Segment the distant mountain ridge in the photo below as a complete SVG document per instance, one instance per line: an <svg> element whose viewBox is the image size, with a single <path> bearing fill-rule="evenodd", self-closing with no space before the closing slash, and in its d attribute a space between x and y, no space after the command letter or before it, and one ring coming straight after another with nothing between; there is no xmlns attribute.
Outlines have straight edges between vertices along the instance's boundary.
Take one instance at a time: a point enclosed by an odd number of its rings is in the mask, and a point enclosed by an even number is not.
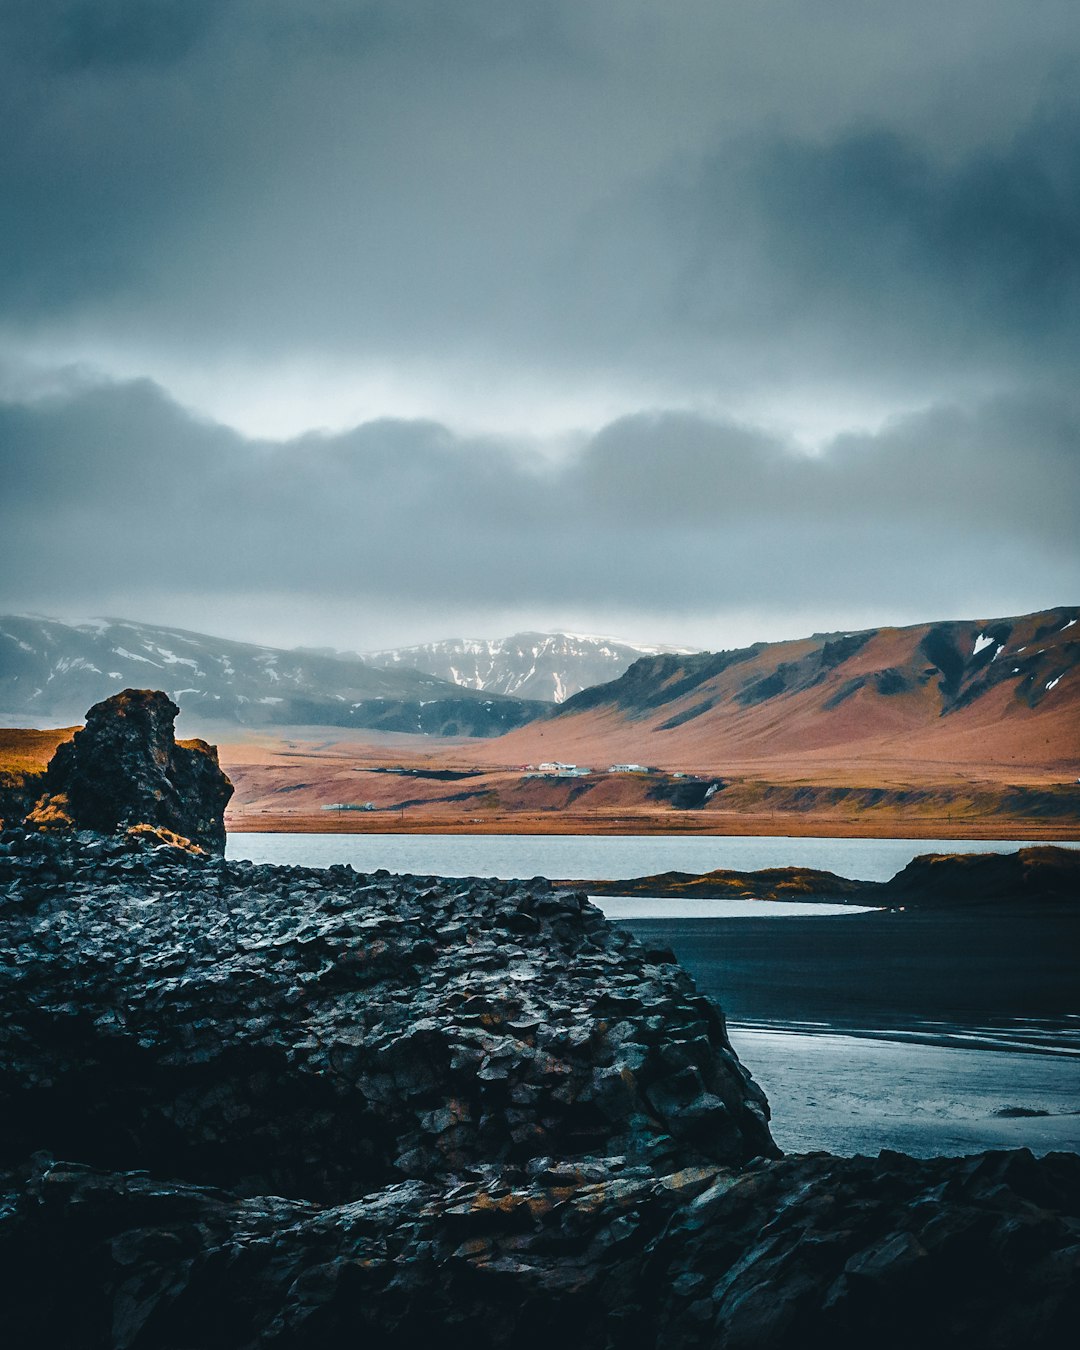
<svg viewBox="0 0 1080 1350"><path fill-rule="evenodd" d="M690 649L661 646L644 646L611 638L562 632L551 633L521 632L502 639L454 639L402 648L365 652L363 658L373 665L389 669L408 666L465 688L560 703L583 690L618 678L638 658L668 654L689 654Z"/></svg>
<svg viewBox="0 0 1080 1350"><path fill-rule="evenodd" d="M221 639L184 630L117 620L102 620L75 626L42 617L0 616L0 714L35 725L44 721L78 723L91 705L126 687L152 687L166 691L190 719L233 722L243 726L320 725L439 735L496 736L551 710L543 703L465 688L410 669L384 670L355 659L284 650Z"/></svg>
<svg viewBox="0 0 1080 1350"><path fill-rule="evenodd" d="M605 757L677 767L712 766L779 756L792 760L831 753L850 762L868 755L976 762L980 757L1059 765L1075 779L1080 768L1080 608L1074 605L1017 617L946 622L830 634L715 653L658 656L639 660L619 679L584 691L567 700L542 727L517 730L492 747L512 762L543 757L591 763Z"/></svg>
<svg viewBox="0 0 1080 1350"><path fill-rule="evenodd" d="M10 725L37 726L79 722L90 705L126 686L164 688L192 721L229 722L246 727L306 725L490 738L491 762L637 763L718 772L731 765L784 761L789 771L827 762L846 765L902 760L949 769L982 762L1054 767L1054 781L1074 782L1080 774L1080 606L1006 618L955 621L827 634L709 654L665 651L638 657L623 674L570 695L562 705L505 694L491 684L556 692L556 675L566 686L592 655L602 666L643 649L569 635L520 634L498 642L427 644L433 660L455 654L450 680L405 666L425 648L396 649L397 663L383 668L356 656L280 650L151 625L109 619L75 626L40 618L0 617L0 715Z"/></svg>

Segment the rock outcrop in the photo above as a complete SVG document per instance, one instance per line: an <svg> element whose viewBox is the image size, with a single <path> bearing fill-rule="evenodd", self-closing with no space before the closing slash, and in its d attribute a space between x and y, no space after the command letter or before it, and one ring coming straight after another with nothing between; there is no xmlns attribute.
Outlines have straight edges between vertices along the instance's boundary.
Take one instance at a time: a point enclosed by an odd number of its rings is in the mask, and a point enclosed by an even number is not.
<svg viewBox="0 0 1080 1350"><path fill-rule="evenodd" d="M9 1345L71 1348L246 1350L399 1350L431 1345L474 1350L547 1350L559 1346L606 1350L912 1350L1057 1348L1075 1339L1080 1157L1060 1154L1038 1161L1021 1151L923 1162L887 1152L874 1159L816 1155L753 1163L739 1174L712 1166L662 1173L609 1156L577 1165L538 1161L526 1168L479 1166L455 1181L412 1181L376 1190L346 1205L321 1206L274 1196L244 1198L218 1190L35 1158L22 1170L0 1223L0 1268L12 1281L4 1312ZM63 1270L63 1298L51 1282Z"/></svg>
<svg viewBox="0 0 1080 1350"><path fill-rule="evenodd" d="M722 1019L666 951L650 950L605 921L580 893L554 892L548 883L397 877L254 865L195 855L136 836L25 834L0 835L0 1285L9 1344L91 1350L229 1350L439 1346L549 1350L553 1342L606 1350L779 1347L1054 1347L1067 1341L1080 1308L1080 1157L1017 1153L922 1161L884 1152L879 1158L777 1157L763 1095L730 1049Z"/></svg>
<svg viewBox="0 0 1080 1350"><path fill-rule="evenodd" d="M1030 906L1038 903L1062 901L1075 904L1080 898L1080 850L1049 845L1020 848L1016 853L928 854L918 856L888 882L877 888L878 899L872 903L911 906L979 905L994 902L1007 902Z"/></svg>
<svg viewBox="0 0 1080 1350"><path fill-rule="evenodd" d="M613 1153L671 1168L692 1162L737 1164L776 1150L767 1129L767 1100L730 1048L722 1018L667 951L649 951L607 921L581 894L555 893L548 884L416 879L186 858L174 848L142 851L90 836L72 850L50 837L14 837L0 860L4 954L0 968L0 1158L11 1164L36 1149L116 1168L136 1167L241 1191L341 1202L376 1186L486 1164Z"/></svg>
<svg viewBox="0 0 1080 1350"><path fill-rule="evenodd" d="M91 830L105 835L142 825L165 831L205 849L222 854L225 843L224 810L234 789L219 766L216 748L201 740L175 741L174 724L180 709L161 691L127 689L95 705L87 712L86 725L58 748L45 773L45 793L28 815L27 824L45 829Z"/></svg>

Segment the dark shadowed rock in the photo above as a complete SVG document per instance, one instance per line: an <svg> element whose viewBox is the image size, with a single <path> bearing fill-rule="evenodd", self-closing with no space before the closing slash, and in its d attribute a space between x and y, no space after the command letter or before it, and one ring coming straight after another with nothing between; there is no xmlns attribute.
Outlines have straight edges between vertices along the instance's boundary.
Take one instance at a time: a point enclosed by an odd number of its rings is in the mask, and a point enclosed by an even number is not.
<svg viewBox="0 0 1080 1350"><path fill-rule="evenodd" d="M128 689L91 707L84 728L58 748L45 774L46 796L29 816L28 823L44 828L86 829L106 834L145 824L169 832L220 854L225 846L224 810L234 788L219 767L216 748L198 739L177 743L173 731L179 708L161 691Z"/></svg>
<svg viewBox="0 0 1080 1350"><path fill-rule="evenodd" d="M1038 1161L1023 1151L960 1159L834 1158L823 1154L755 1163L740 1173L711 1166L664 1173L606 1156L582 1165L478 1166L459 1179L405 1182L377 1189L348 1204L322 1206L273 1196L242 1198L219 1190L34 1158L0 1192L0 1266L12 1281L4 1321L11 1345L168 1350L286 1350L392 1350L423 1345L475 1350L551 1350L559 1346L606 1350L843 1350L978 1347L982 1350L1056 1350L1075 1338L1080 1157L1060 1154ZM54 1296L54 1271L64 1271L64 1297Z"/></svg>
<svg viewBox="0 0 1080 1350"><path fill-rule="evenodd" d="M1028 905L1050 901L1076 902L1080 897L1080 850L1048 845L1021 848L1016 853L928 854L918 856L888 882L877 888L877 903L911 906L936 906L1006 902Z"/></svg>
<svg viewBox="0 0 1080 1350"><path fill-rule="evenodd" d="M403 1347L634 1350L974 1347L1049 1350L1069 1342L1080 1307L1080 1157L1019 1152L958 1159L776 1157L763 1096L732 1051L720 1015L672 960L613 927L579 894L552 891L550 884L410 877L250 865L149 846L141 837L7 833L0 837L0 1295L8 1344L88 1350L325 1350Z"/></svg>
<svg viewBox="0 0 1080 1350"><path fill-rule="evenodd" d="M39 1148L116 1168L137 1167L242 1191L340 1201L387 1182L490 1163L617 1153L640 1160L738 1163L776 1150L767 1128L767 1101L730 1047L722 1017L669 955L650 953L577 894L554 893L547 882L417 879L192 859L166 848L133 851L126 840L68 849L62 839L27 836L0 863L0 928L9 959L0 966L0 1166Z"/></svg>

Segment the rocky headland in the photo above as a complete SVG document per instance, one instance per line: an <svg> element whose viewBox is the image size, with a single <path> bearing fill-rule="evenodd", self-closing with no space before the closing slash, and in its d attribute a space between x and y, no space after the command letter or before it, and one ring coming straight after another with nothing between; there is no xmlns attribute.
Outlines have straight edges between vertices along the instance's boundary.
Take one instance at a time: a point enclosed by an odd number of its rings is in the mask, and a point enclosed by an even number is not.
<svg viewBox="0 0 1080 1350"><path fill-rule="evenodd" d="M927 854L918 856L887 882L854 880L820 869L785 867L746 872L720 869L702 875L675 871L618 881L558 881L555 886L567 889L586 887L594 895L696 899L741 899L841 903L875 907L943 909L958 906L1008 905L1031 908L1044 904L1064 904L1074 908L1080 900L1080 850L1049 845L1022 848L1013 853Z"/></svg>
<svg viewBox="0 0 1080 1350"><path fill-rule="evenodd" d="M606 922L581 892L558 892L545 880L507 882L275 867L226 860L158 815L136 822L125 809L108 830L79 828L85 816L34 810L24 826L0 834L0 1276L8 1341L16 1346L169 1350L364 1346L587 1347L987 1346L1057 1346L1071 1336L1080 1307L1080 1156L1014 1152L920 1162L888 1151L875 1158L781 1157L769 1133L766 1098L730 1047L722 1015L665 950L652 950ZM212 779L187 785L187 822L202 820L222 785Z"/></svg>

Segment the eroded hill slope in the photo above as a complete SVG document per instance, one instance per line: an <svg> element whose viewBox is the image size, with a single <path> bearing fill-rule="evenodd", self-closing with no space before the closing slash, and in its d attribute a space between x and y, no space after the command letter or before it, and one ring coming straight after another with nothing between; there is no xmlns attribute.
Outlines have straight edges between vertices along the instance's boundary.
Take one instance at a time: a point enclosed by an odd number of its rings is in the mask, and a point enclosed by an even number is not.
<svg viewBox="0 0 1080 1350"><path fill-rule="evenodd" d="M1080 607L1065 607L1020 617L952 622L824 635L724 652L682 656L666 655L639 660L617 681L588 690L567 701L552 719L501 738L488 748L505 763L539 758L589 762L626 760L677 768L722 768L732 764L902 762L947 766L996 764L1055 768L1074 777L1080 754Z"/></svg>

